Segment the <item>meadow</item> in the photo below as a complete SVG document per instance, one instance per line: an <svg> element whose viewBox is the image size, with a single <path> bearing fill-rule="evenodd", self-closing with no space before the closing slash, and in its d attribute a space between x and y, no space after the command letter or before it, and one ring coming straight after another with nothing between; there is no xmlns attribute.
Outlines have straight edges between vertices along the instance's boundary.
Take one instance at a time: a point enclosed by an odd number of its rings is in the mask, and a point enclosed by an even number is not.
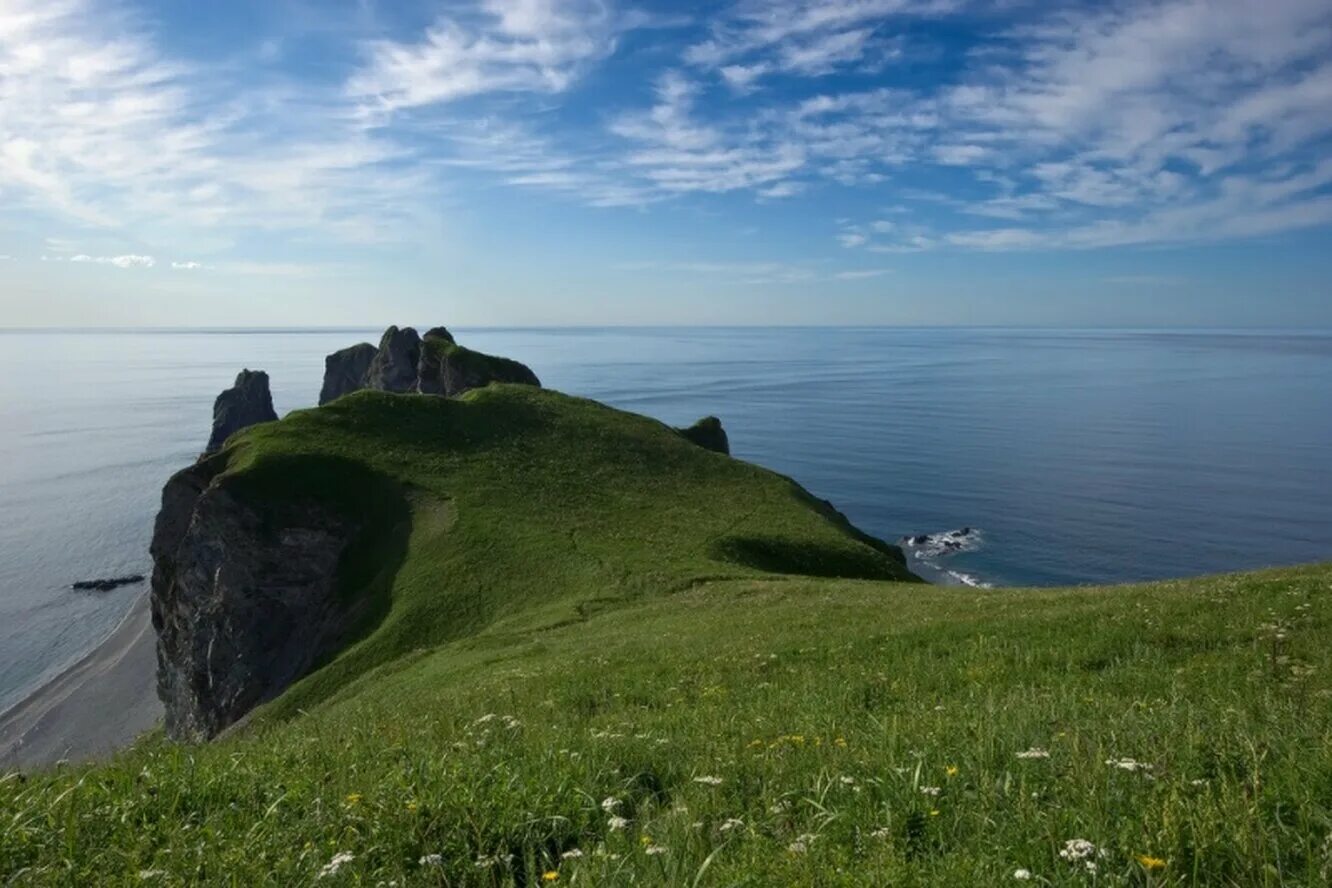
<svg viewBox="0 0 1332 888"><path fill-rule="evenodd" d="M0 874L9 884L448 885L1324 885L1332 878L1332 566L1315 566L1120 587L979 590L914 583L890 548L869 540L787 479L697 447L655 422L552 393L497 386L456 401L364 393L241 435L223 454L236 490L258 498L321 494L341 508L320 473L351 459L371 472L342 505L401 495L411 514L402 531L368 539L347 572L384 603L355 645L218 741L191 747L151 735L110 763L0 776ZM399 560L390 576L369 569L389 551Z"/></svg>

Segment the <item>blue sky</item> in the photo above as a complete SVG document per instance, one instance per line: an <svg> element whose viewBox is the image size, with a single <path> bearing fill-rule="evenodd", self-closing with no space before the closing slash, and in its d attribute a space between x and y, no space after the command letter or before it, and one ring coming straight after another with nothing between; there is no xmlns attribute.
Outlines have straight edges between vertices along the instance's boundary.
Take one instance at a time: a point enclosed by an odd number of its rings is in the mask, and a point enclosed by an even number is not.
<svg viewBox="0 0 1332 888"><path fill-rule="evenodd" d="M1332 326L1332 6L1325 0L1178 0L1086 4L1007 0L785 0L683 3L558 0L408 2L281 0L0 0L0 325L352 325L396 322L495 325L691 323Z"/></svg>

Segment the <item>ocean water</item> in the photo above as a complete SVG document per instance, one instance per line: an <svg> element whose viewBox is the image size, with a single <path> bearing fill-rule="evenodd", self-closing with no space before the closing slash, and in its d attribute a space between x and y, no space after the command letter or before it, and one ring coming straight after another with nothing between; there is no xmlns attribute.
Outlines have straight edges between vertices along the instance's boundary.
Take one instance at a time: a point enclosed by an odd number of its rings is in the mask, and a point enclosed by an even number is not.
<svg viewBox="0 0 1332 888"><path fill-rule="evenodd" d="M863 529L887 539L955 531L953 548L934 535L912 550L915 568L936 580L997 585L1054 585L1144 580L1332 558L1332 331L1107 331L952 329L651 329L457 330L468 346L524 360L550 386L682 425L711 412L723 418L736 456L782 471L834 503ZM270 372L278 414L316 402L325 354L360 340L377 341L378 331L234 331L0 332L0 711L105 637L143 587L94 594L71 591L74 580L150 571L147 549L161 486L172 472L194 460L208 436L212 401L243 366Z"/></svg>

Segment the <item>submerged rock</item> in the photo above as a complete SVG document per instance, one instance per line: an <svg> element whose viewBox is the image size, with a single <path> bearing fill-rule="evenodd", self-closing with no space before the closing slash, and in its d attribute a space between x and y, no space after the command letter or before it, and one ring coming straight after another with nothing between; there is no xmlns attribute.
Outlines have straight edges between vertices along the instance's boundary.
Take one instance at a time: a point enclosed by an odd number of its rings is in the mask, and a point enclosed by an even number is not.
<svg viewBox="0 0 1332 888"><path fill-rule="evenodd" d="M433 337L429 336L423 344L418 369L417 392L455 397L475 388L483 387L492 383L509 383L530 385L540 387L540 380L526 365L506 358L491 356L456 345L451 338Z"/></svg>
<svg viewBox="0 0 1332 888"><path fill-rule="evenodd" d="M71 586L72 589L80 591L110 591L123 586L141 583L146 578L141 574L134 574L125 576L81 581L74 582Z"/></svg>
<svg viewBox="0 0 1332 888"><path fill-rule="evenodd" d="M719 419L714 416L705 416L688 428L676 429L679 433L688 440L701 447L726 455L730 455L729 442L728 437Z"/></svg>
<svg viewBox="0 0 1332 888"><path fill-rule="evenodd" d="M165 487L151 545L154 562L151 589L152 622L157 633L157 692L165 707L165 732L176 740L208 740L257 705L276 696L337 645L349 617L334 595L337 565L354 531L348 522L313 504L292 504L277 512L258 508L216 482L226 458L219 456L204 460L172 477Z"/></svg>
<svg viewBox="0 0 1332 888"><path fill-rule="evenodd" d="M213 453L220 449L231 435L241 430L260 423L274 421L278 418L273 407L268 375L264 372L244 369L237 377L233 388L223 391L215 400L212 431L205 453Z"/></svg>
<svg viewBox="0 0 1332 888"><path fill-rule="evenodd" d="M338 351L326 357L324 379L318 403L322 405L346 394L365 388L368 372L378 352L376 347L368 343L361 343Z"/></svg>
<svg viewBox="0 0 1332 888"><path fill-rule="evenodd" d="M365 387L390 392L410 392L416 389L417 371L421 353L421 340L416 330L410 327L400 329L391 325L383 335L377 352L367 369Z"/></svg>

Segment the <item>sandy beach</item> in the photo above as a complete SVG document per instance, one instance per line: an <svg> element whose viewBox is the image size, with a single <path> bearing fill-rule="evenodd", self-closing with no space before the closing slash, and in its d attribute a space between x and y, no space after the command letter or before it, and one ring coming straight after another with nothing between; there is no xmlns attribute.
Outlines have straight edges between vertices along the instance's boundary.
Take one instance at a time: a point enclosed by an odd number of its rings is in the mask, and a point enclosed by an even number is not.
<svg viewBox="0 0 1332 888"><path fill-rule="evenodd" d="M63 760L74 763L105 757L131 743L137 736L159 723L163 711L155 689L155 635L152 631L148 595L146 591L105 641L79 661L0 716L0 770L41 768Z"/></svg>

